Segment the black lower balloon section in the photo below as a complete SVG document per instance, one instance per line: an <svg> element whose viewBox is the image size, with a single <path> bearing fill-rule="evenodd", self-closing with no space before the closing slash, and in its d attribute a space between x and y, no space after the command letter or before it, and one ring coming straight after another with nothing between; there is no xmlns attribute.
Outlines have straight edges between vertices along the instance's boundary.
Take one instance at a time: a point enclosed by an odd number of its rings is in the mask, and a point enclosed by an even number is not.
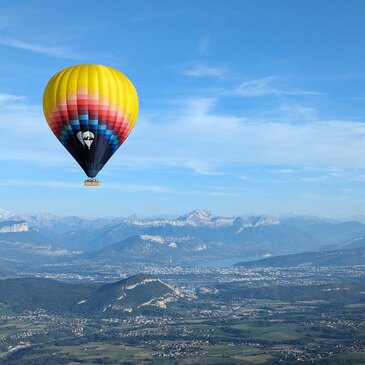
<svg viewBox="0 0 365 365"><path fill-rule="evenodd" d="M82 140L75 135L70 135L66 142L65 140L64 146L77 162L84 171L89 178L94 178L100 171L113 154L115 151L110 144L108 139L104 138L104 135L99 135L95 134L95 139L88 139L82 142Z"/></svg>

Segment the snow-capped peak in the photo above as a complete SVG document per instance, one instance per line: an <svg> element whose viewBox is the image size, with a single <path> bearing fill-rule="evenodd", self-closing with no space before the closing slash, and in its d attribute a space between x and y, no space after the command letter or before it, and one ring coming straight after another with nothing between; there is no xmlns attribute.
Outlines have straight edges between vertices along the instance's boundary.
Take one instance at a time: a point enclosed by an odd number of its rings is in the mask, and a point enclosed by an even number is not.
<svg viewBox="0 0 365 365"><path fill-rule="evenodd" d="M11 212L7 210L0 208L0 219L8 219L14 217L14 213Z"/></svg>
<svg viewBox="0 0 365 365"><path fill-rule="evenodd" d="M180 220L186 221L188 224L195 225L206 224L211 221L212 217L212 213L206 210L202 210L198 209L178 218Z"/></svg>
<svg viewBox="0 0 365 365"><path fill-rule="evenodd" d="M158 235L140 235L140 238L144 241L151 241L156 243L163 244L164 242L164 238Z"/></svg>

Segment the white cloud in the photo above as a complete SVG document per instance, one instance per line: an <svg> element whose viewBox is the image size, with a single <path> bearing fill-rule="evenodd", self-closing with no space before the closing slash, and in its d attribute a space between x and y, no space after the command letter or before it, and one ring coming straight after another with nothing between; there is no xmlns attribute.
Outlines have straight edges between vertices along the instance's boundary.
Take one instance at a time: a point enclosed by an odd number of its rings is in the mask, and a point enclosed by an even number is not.
<svg viewBox="0 0 365 365"><path fill-rule="evenodd" d="M11 102L9 103L11 103L23 100L26 99L22 96L14 95L6 93L0 93L0 104L5 103Z"/></svg>
<svg viewBox="0 0 365 365"><path fill-rule="evenodd" d="M240 180L247 181L249 180L249 177L245 175L242 175L238 177Z"/></svg>
<svg viewBox="0 0 365 365"><path fill-rule="evenodd" d="M191 190L185 191L181 193L182 195L203 196L226 197L236 197L241 196L243 192L247 192L247 190L244 191L239 189L227 189L211 188L213 189L201 190Z"/></svg>
<svg viewBox="0 0 365 365"><path fill-rule="evenodd" d="M198 50L200 54L207 55L209 53L210 43L210 36L208 35L204 35L206 36L203 36L199 43Z"/></svg>
<svg viewBox="0 0 365 365"><path fill-rule="evenodd" d="M220 171L214 170L211 165L206 164L204 161L197 159L186 160L186 168L189 168L193 170L197 173L202 175L213 176L219 176L226 175L226 174Z"/></svg>
<svg viewBox="0 0 365 365"><path fill-rule="evenodd" d="M294 122L301 123L311 121L318 119L317 114L317 110L309 106L305 106L300 104L294 103L285 103L281 105L263 113L264 116L273 120L279 120L283 122Z"/></svg>
<svg viewBox="0 0 365 365"><path fill-rule="evenodd" d="M238 95L238 96L251 97L266 95L276 93L276 89L273 88L271 84L275 77L267 77L259 79L247 81L238 86L232 93Z"/></svg>
<svg viewBox="0 0 365 365"><path fill-rule="evenodd" d="M42 45L26 41L10 38L4 37L0 37L0 45L7 46L11 47L25 50L41 54L48 56L62 58L70 59L74 59L82 57L74 51L67 47L60 47L49 45Z"/></svg>
<svg viewBox="0 0 365 365"><path fill-rule="evenodd" d="M57 140L49 128L45 120L40 106L34 106L26 103L24 96L19 96L7 94L0 94L1 105L0 122L0 135L3 136L0 148L0 160L33 162L42 166L47 166L67 165L72 166L73 162L69 160L67 154L62 151L63 147Z"/></svg>
<svg viewBox="0 0 365 365"><path fill-rule="evenodd" d="M279 77L271 76L269 77L261 78L248 81L244 82L236 88L227 94L245 97L256 97L270 95L281 95L294 96L317 95L321 95L321 92L303 90L297 89L291 89L287 90L279 88L275 85L275 81L278 81Z"/></svg>
<svg viewBox="0 0 365 365"><path fill-rule="evenodd" d="M166 193L171 191L168 187L158 185L154 185L132 184L128 184L106 183L102 183L101 186L102 187L107 189L124 191L125 192L137 193L141 192L162 193Z"/></svg>
<svg viewBox="0 0 365 365"><path fill-rule="evenodd" d="M152 119L145 116L140 118L124 150L124 158L118 159L118 163L136 166L175 166L190 168L199 173L207 171L223 172L233 166L246 165L276 165L295 166L296 169L310 166L314 168L332 167L345 168L365 168L365 123L339 120L318 120L299 123L289 123L278 120L257 120L222 114L216 114L212 111L217 101L213 99L200 99L190 102L186 101L184 106L170 114L163 114ZM282 119L287 119L284 113Z"/></svg>
<svg viewBox="0 0 365 365"><path fill-rule="evenodd" d="M129 21L134 22L146 22L159 20L163 19L167 19L181 15L181 13L176 11L171 11L167 10L169 11L156 12L152 12L150 11L133 18L129 19Z"/></svg>
<svg viewBox="0 0 365 365"><path fill-rule="evenodd" d="M202 64L196 64L191 67L185 70L184 69L184 74L188 76L200 78L201 77L211 77L220 78L220 79L224 78L226 73L226 69L222 67L217 67L209 66Z"/></svg>
<svg viewBox="0 0 365 365"><path fill-rule="evenodd" d="M329 179L329 176L325 175L321 175L323 176L318 176L302 177L300 180L304 182L311 183L325 182L326 181Z"/></svg>
<svg viewBox="0 0 365 365"><path fill-rule="evenodd" d="M272 171L280 174L291 174L296 172L297 171L291 168L281 168L279 169L275 169Z"/></svg>
<svg viewBox="0 0 365 365"><path fill-rule="evenodd" d="M173 112L162 112L159 116L154 110L154 116L141 115L134 130L128 140L108 163L110 169L127 166L134 170L143 170L172 167L189 169L201 175L220 175L229 173L231 168L246 166L278 166L278 172L285 174L293 169L306 171L309 165L313 171L332 168L334 172L352 168L359 169L365 168L365 123L339 120L319 120L296 123L283 122L278 119L254 120L246 117L214 113L214 109L219 100L213 98L185 100L179 104L175 104ZM3 137L0 149L0 159L4 161L24 161L41 166L57 166L68 169L77 165L52 134L42 114L40 106L27 105L21 96L12 96L1 94L6 102L2 103L2 112L0 116L0 133ZM152 191L165 191L165 187L146 186ZM135 189L124 185L120 189ZM281 119L286 120L285 110Z"/></svg>
<svg viewBox="0 0 365 365"><path fill-rule="evenodd" d="M84 186L81 184L73 183L58 181L45 181L23 180L0 180L0 185L3 186L24 186L41 187L62 188L69 188L73 189L77 188L81 188Z"/></svg>

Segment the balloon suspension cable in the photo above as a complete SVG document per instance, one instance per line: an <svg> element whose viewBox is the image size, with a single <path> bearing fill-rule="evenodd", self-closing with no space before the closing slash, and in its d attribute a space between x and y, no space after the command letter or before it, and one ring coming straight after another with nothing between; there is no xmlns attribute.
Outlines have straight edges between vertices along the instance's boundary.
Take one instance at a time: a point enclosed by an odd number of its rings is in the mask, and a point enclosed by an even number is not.
<svg viewBox="0 0 365 365"><path fill-rule="evenodd" d="M84 181L84 186L100 186L100 181L94 178L95 179L91 178Z"/></svg>

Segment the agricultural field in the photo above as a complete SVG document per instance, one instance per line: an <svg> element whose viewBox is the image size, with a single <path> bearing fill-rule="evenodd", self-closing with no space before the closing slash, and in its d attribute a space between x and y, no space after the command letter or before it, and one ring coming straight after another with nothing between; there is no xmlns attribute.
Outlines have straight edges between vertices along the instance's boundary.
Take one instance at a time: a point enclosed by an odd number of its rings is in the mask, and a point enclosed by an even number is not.
<svg viewBox="0 0 365 365"><path fill-rule="evenodd" d="M41 311L17 315L2 314L0 321L0 337L1 363L9 365L28 364L157 364L293 364L299 361L303 364L365 364L365 320L363 306L356 303L343 305L325 304L321 301L313 301L293 303L275 300L257 299L241 305L226 305L225 310L210 308L209 316L205 310L198 311L185 307L185 316L171 317L138 316L121 319L116 318L102 319L60 316Z"/></svg>

